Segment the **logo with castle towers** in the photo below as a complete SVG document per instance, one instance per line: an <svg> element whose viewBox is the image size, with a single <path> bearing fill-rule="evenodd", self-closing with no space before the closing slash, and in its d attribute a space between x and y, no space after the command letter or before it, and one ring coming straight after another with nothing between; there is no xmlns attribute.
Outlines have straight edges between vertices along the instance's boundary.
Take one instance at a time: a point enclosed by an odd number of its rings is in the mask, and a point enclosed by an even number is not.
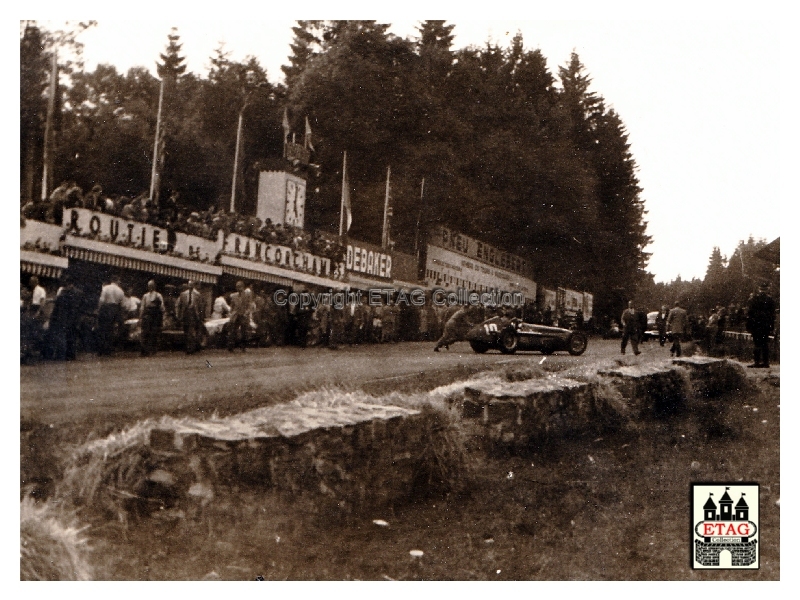
<svg viewBox="0 0 800 600"><path fill-rule="evenodd" d="M759 569L759 528L758 524L759 492L758 484L728 483L730 484L692 484L692 529L693 533L692 566L696 569Z"/></svg>

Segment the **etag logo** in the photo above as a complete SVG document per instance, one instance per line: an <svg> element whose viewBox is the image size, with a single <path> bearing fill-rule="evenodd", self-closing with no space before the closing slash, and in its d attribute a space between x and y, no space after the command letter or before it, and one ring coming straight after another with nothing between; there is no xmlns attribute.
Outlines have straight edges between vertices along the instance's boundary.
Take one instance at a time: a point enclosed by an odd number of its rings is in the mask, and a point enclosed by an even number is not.
<svg viewBox="0 0 800 600"><path fill-rule="evenodd" d="M719 484L692 484L691 497L692 511L692 568L697 569L759 569L759 485L752 483L721 483Z"/></svg>

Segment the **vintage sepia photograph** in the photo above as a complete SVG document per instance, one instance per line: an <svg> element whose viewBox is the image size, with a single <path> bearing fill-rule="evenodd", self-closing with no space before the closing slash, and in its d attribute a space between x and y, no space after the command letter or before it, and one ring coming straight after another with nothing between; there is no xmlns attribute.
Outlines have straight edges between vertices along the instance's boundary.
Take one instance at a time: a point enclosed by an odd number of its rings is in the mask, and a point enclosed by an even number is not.
<svg viewBox="0 0 800 600"><path fill-rule="evenodd" d="M66 581L780 581L780 267L782 86L765 88L787 76L779 14L736 20L700 13L682 20L655 19L634 11L566 20L507 10L434 20L414 17L449 15L419 7L411 18L301 20L303 14L235 6L218 18L184 5L182 13L136 10L136 17L20 20L20 580Z"/></svg>

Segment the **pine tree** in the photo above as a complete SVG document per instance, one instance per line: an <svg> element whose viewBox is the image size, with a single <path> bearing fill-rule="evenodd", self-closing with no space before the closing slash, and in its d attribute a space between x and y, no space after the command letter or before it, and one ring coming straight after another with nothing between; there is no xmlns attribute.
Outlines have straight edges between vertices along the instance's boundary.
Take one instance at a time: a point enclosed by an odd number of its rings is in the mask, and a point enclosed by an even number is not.
<svg viewBox="0 0 800 600"><path fill-rule="evenodd" d="M185 58L179 54L183 44L179 43L180 37L177 28L173 27L168 35L168 44L164 52L159 55L162 62L157 64L157 73L160 78L175 81L184 75L187 67L184 63Z"/></svg>
<svg viewBox="0 0 800 600"><path fill-rule="evenodd" d="M43 141L46 104L44 97L48 82L49 64L44 48L44 36L35 23L25 22L20 42L20 161L21 187L20 194L22 202L30 202L35 196L36 178L35 174L41 170L41 148Z"/></svg>
<svg viewBox="0 0 800 600"><path fill-rule="evenodd" d="M285 76L286 87L292 87L304 71L308 64L321 50L323 27L323 21L315 20L298 20L296 26L292 27L294 38L290 46L292 53L289 57L290 65L280 66Z"/></svg>

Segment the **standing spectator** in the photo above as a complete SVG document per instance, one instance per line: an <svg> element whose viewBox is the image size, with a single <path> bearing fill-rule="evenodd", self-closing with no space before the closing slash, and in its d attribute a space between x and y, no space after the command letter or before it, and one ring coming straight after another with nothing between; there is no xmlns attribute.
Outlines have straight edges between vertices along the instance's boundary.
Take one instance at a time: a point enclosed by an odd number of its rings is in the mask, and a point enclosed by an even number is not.
<svg viewBox="0 0 800 600"><path fill-rule="evenodd" d="M584 323L584 317L582 309L578 309L575 316L575 321L574 328L579 331L582 330Z"/></svg>
<svg viewBox="0 0 800 600"><path fill-rule="evenodd" d="M329 346L331 334L332 308L329 302L322 302L316 309L314 314L318 330L318 342L320 345Z"/></svg>
<svg viewBox="0 0 800 600"><path fill-rule="evenodd" d="M51 192L49 203L47 210L46 218L47 222L59 225L62 223L63 211L67 201L67 192L69 188L68 182L64 181Z"/></svg>
<svg viewBox="0 0 800 600"><path fill-rule="evenodd" d="M66 275L62 281L63 285L57 294L49 323L48 333L51 349L51 358L58 360L75 360L77 349L77 341L82 309L83 295L80 289L74 286L71 280Z"/></svg>
<svg viewBox="0 0 800 600"><path fill-rule="evenodd" d="M669 314L666 305L662 305L661 308L656 317L656 327L659 333L659 342L660 346L664 347L667 337L667 331L666 326L668 315Z"/></svg>
<svg viewBox="0 0 800 600"><path fill-rule="evenodd" d="M345 304L344 306L335 306L331 307L330 324L330 330L327 347L331 350L337 350L339 345L346 342L347 322L347 317L349 313L349 306Z"/></svg>
<svg viewBox="0 0 800 600"><path fill-rule="evenodd" d="M84 196L84 201L83 203L85 208L95 211L100 209L101 203L103 201L102 196L102 188L99 184L95 184L92 188L91 191Z"/></svg>
<svg viewBox="0 0 800 600"><path fill-rule="evenodd" d="M185 350L187 354L192 354L198 352L201 348L201 329L204 325L205 307L200 293L195 288L194 280L188 280L187 285L187 289L181 293L176 306L176 315L178 319L182 324L185 338Z"/></svg>
<svg viewBox="0 0 800 600"><path fill-rule="evenodd" d="M671 356L676 356L680 357L682 353L681 345L688 323L688 316L686 310L680 307L680 301L676 301L674 307L671 309L667 318L667 330L672 343L670 350Z"/></svg>
<svg viewBox="0 0 800 600"><path fill-rule="evenodd" d="M384 342L383 333L384 316L385 308L383 304L374 307L372 321L372 330L371 328L372 336L371 341L378 343Z"/></svg>
<svg viewBox="0 0 800 600"><path fill-rule="evenodd" d="M311 329L313 312L311 306L304 306L300 304L291 303L289 306L289 332L291 343L298 345L304 348L308 345L309 330ZM306 291L305 287L300 286L295 289L304 294Z"/></svg>
<svg viewBox="0 0 800 600"><path fill-rule="evenodd" d="M141 300L133 294L133 288L128 288L123 305L123 314L125 319L134 319L139 317Z"/></svg>
<svg viewBox="0 0 800 600"><path fill-rule="evenodd" d="M74 208L83 207L84 203L83 190L78 186L76 182L71 181L66 192L65 207L68 208Z"/></svg>
<svg viewBox="0 0 800 600"><path fill-rule="evenodd" d="M725 307L721 305L717 307L718 325L715 340L715 344L722 344L724 340L724 334L729 324L728 310Z"/></svg>
<svg viewBox="0 0 800 600"><path fill-rule="evenodd" d="M38 277L32 276L29 281L29 286L31 290L31 294L30 303L28 311L30 316L37 321L41 320L42 311L46 297L46 291L39 283Z"/></svg>
<svg viewBox="0 0 800 600"><path fill-rule="evenodd" d="M220 319L228 317L230 313L230 307L224 295L220 294L214 301L213 305L211 319Z"/></svg>
<svg viewBox="0 0 800 600"><path fill-rule="evenodd" d="M551 306L548 304L546 304L542 317L542 323L547 326L553 325L553 312Z"/></svg>
<svg viewBox="0 0 800 600"><path fill-rule="evenodd" d="M769 288L769 283L762 283L757 294L749 301L747 315L747 330L752 335L754 346L754 363L748 366L752 368L769 368L769 336L773 333L775 324L776 307L774 299L767 292Z"/></svg>
<svg viewBox="0 0 800 600"><path fill-rule="evenodd" d="M236 291L231 295L230 310L230 315L227 344L229 352L233 352L236 346L240 346L243 352L246 351L250 318L252 312L251 307L252 302L248 295L243 281L240 280L236 282Z"/></svg>
<svg viewBox="0 0 800 600"><path fill-rule="evenodd" d="M114 278L102 287L98 305L97 330L97 355L109 355L113 353L116 337L116 332L121 324L123 304L126 296L119 284L119 279Z"/></svg>
<svg viewBox="0 0 800 600"><path fill-rule="evenodd" d="M633 301L629 301L628 308L624 310L621 317L621 321L623 328L623 334L621 344L621 354L625 354L627 344L629 340L635 355L641 354L638 348L640 329L640 322L634 306Z"/></svg>
<svg viewBox="0 0 800 600"><path fill-rule="evenodd" d="M155 280L149 280L147 286L147 291L141 299L139 316L140 320L141 341L141 352L142 356L149 356L157 351L159 337L163 324L163 317L165 312L165 308L163 296L156 289Z"/></svg>
<svg viewBox="0 0 800 600"><path fill-rule="evenodd" d="M712 310L705 327L705 334L704 336L707 350L710 355L713 351L717 339L719 323L719 315L716 309L712 309Z"/></svg>

